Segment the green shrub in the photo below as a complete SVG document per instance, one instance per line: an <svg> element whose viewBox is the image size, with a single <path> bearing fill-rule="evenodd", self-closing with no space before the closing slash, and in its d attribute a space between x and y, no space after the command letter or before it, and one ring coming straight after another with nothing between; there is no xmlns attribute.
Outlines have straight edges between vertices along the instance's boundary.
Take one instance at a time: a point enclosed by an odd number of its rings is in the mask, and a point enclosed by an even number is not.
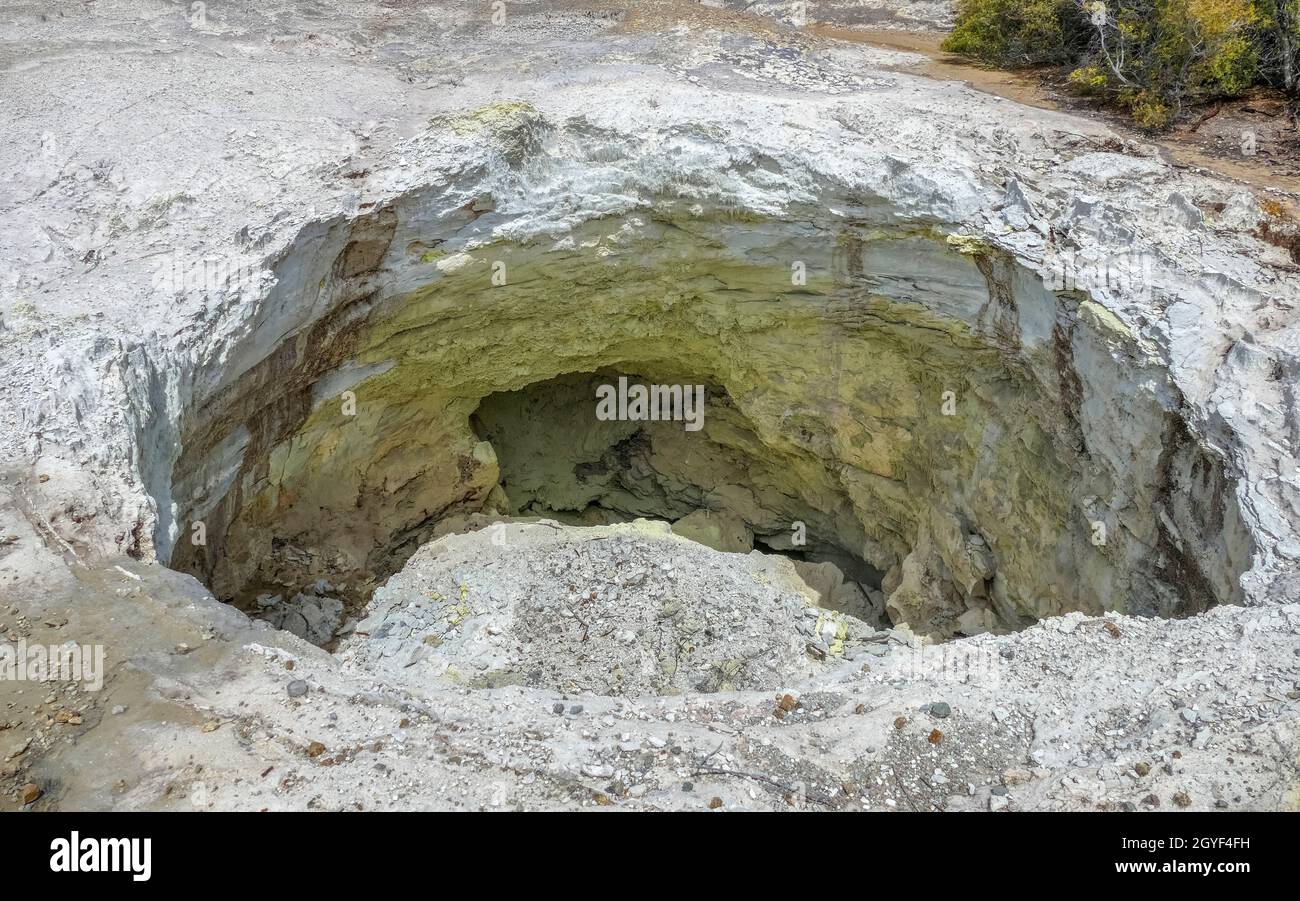
<svg viewBox="0 0 1300 901"><path fill-rule="evenodd" d="M944 50L969 56L992 65L1009 68L1046 64L1063 64L1074 60L1086 46L1086 21L1073 0L957 0L957 25L941 46Z"/></svg>
<svg viewBox="0 0 1300 901"><path fill-rule="evenodd" d="M1082 94L1100 94L1107 89L1109 82L1107 75L1101 69L1094 65L1078 67L1069 74L1068 79L1070 86Z"/></svg>
<svg viewBox="0 0 1300 901"><path fill-rule="evenodd" d="M1155 129L1170 124L1187 104L1239 95L1267 76L1291 86L1300 81L1294 62L1300 62L1300 0L958 0L956 26L942 47L1006 69L1043 63L1070 66L1069 85L1081 93L1098 96L1128 111L1138 125ZM1287 36L1296 32L1294 46Z"/></svg>
<svg viewBox="0 0 1300 901"><path fill-rule="evenodd" d="M1217 92L1227 96L1240 95L1254 85L1259 78L1258 63L1258 56L1253 46L1244 36L1237 35L1224 42L1219 52L1206 65L1205 83Z"/></svg>
<svg viewBox="0 0 1300 901"><path fill-rule="evenodd" d="M1151 129L1157 129L1165 127L1172 121L1174 113L1158 96L1148 91L1140 91L1124 99L1124 104L1135 123L1141 127Z"/></svg>

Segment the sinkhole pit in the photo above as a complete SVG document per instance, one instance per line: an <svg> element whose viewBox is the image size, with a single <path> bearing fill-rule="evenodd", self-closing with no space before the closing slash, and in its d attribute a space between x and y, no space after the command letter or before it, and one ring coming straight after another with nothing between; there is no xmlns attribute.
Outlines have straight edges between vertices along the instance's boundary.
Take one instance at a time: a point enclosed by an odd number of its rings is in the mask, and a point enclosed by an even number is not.
<svg viewBox="0 0 1300 901"><path fill-rule="evenodd" d="M725 211L598 220L576 227L573 241L495 242L475 250L445 251L423 217L391 207L332 227L307 257L282 264L280 321L256 323L232 358L252 361L236 371L206 373L205 389L177 423L177 454L156 462L153 482L163 511L156 543L172 567L195 574L221 598L249 607L260 597L316 591L357 610L423 543L486 519L543 517L574 525L654 518L727 551L756 550L834 564L862 592L869 614L942 639L984 630L1010 630L1072 610L1180 616L1238 600L1253 548L1224 462L1200 441L1171 382L1118 319L1081 291L1053 291L1036 272L994 249L951 239L932 226L750 221ZM597 418L597 388L622 377L639 384L704 386L703 426ZM205 543L186 540L201 521ZM792 280L792 258L808 276Z"/></svg>

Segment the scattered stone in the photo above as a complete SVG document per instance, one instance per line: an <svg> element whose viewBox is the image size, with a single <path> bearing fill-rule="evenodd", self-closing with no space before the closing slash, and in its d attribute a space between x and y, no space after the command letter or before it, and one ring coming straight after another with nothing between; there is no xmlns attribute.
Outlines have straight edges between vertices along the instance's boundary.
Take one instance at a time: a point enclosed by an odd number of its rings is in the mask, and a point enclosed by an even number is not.
<svg viewBox="0 0 1300 901"><path fill-rule="evenodd" d="M1111 637L1117 639L1121 637L1122 632L1118 625L1112 622L1106 621L1104 625L1105 630L1109 633Z"/></svg>
<svg viewBox="0 0 1300 901"><path fill-rule="evenodd" d="M326 746L318 741L311 741L306 749L306 753L309 758L314 758L318 757L326 751Z"/></svg>
<svg viewBox="0 0 1300 901"><path fill-rule="evenodd" d="M893 723L895 729L900 730L909 722L905 716L897 716Z"/></svg>
<svg viewBox="0 0 1300 901"><path fill-rule="evenodd" d="M995 785L991 790L992 795L999 796L1004 796L1008 794L1008 788L1004 785Z"/></svg>
<svg viewBox="0 0 1300 901"><path fill-rule="evenodd" d="M1150 771L1150 764L1146 762L1137 762L1133 768L1135 773L1140 777L1146 777Z"/></svg>
<svg viewBox="0 0 1300 901"><path fill-rule="evenodd" d="M926 740L931 744L939 744L943 739L943 734L937 727L930 732Z"/></svg>
<svg viewBox="0 0 1300 901"><path fill-rule="evenodd" d="M951 716L951 708L949 704L945 702L935 702L930 705L929 712L931 716L942 719Z"/></svg>
<svg viewBox="0 0 1300 901"><path fill-rule="evenodd" d="M26 783L20 790L21 803L24 805L32 804L43 795L43 790L37 785L33 783Z"/></svg>
<svg viewBox="0 0 1300 901"><path fill-rule="evenodd" d="M220 721L215 720L211 720L202 724L201 729L202 733L210 733L216 731L221 725Z"/></svg>
<svg viewBox="0 0 1300 901"><path fill-rule="evenodd" d="M709 802L708 807L711 809L718 809L723 806L723 802L721 798L715 795Z"/></svg>
<svg viewBox="0 0 1300 901"><path fill-rule="evenodd" d="M561 702L557 702L553 704L552 709L553 713L557 715L563 715L565 711L565 705Z"/></svg>
<svg viewBox="0 0 1300 901"><path fill-rule="evenodd" d="M256 599L260 609L256 615L269 622L276 628L286 630L318 646L326 646L334 637L343 621L344 603L338 599L300 592L288 601L280 601L279 596L263 596Z"/></svg>
<svg viewBox="0 0 1300 901"><path fill-rule="evenodd" d="M290 698L299 698L305 696L308 692L309 688L307 682L303 680L293 680L288 683L287 688L287 693Z"/></svg>
<svg viewBox="0 0 1300 901"><path fill-rule="evenodd" d="M1192 799L1189 793L1185 791L1181 791L1174 794L1172 800L1175 805L1181 808L1186 808L1192 805Z"/></svg>
<svg viewBox="0 0 1300 901"><path fill-rule="evenodd" d="M964 612L957 619L957 629L960 634L967 636L974 636L984 634L997 627L997 616L989 609L972 609Z"/></svg>

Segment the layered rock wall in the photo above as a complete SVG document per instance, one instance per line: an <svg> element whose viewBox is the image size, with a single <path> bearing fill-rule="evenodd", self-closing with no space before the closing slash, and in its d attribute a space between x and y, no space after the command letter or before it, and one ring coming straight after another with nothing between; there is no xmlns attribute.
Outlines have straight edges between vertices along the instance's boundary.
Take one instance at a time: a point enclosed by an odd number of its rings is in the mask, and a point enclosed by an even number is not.
<svg viewBox="0 0 1300 901"><path fill-rule="evenodd" d="M224 597L297 589L323 577L363 596L449 520L470 514L581 513L588 507L676 520L699 508L737 519L754 535L777 542L802 522L813 544L845 550L882 574L892 619L950 636L963 615L1006 628L1073 609L1179 614L1242 599L1236 578L1248 566L1251 544L1220 463L1193 440L1179 418L1179 393L1119 321L1078 291L1056 291L1005 252L922 223L900 224L865 206L856 217L815 213L791 223L663 199L642 212L583 223L560 240L488 241L471 251L444 251L442 235L493 209L488 197L440 222L420 193L336 228L327 274L296 285L323 314L185 417L173 481L179 531L171 565L195 572ZM701 432L677 423L600 422L593 388L622 374L650 383L710 386ZM202 520L206 544L183 541ZM511 404L483 399L515 393Z"/></svg>

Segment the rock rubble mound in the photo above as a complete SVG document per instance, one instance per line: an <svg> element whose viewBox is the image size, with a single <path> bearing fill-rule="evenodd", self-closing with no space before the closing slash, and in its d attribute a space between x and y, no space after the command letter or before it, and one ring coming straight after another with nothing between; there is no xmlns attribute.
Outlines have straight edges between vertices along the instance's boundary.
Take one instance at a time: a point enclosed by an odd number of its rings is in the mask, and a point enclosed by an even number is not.
<svg viewBox="0 0 1300 901"><path fill-rule="evenodd" d="M849 615L815 605L819 595L801 579L791 559L758 553L723 554L673 535L664 523L639 522L577 530L549 522L496 524L476 533L448 535L423 547L376 595L341 654L366 670L396 672L432 683L480 688L519 684L564 692L637 697L641 696L774 688L812 676L870 645L878 646L890 636Z"/></svg>

